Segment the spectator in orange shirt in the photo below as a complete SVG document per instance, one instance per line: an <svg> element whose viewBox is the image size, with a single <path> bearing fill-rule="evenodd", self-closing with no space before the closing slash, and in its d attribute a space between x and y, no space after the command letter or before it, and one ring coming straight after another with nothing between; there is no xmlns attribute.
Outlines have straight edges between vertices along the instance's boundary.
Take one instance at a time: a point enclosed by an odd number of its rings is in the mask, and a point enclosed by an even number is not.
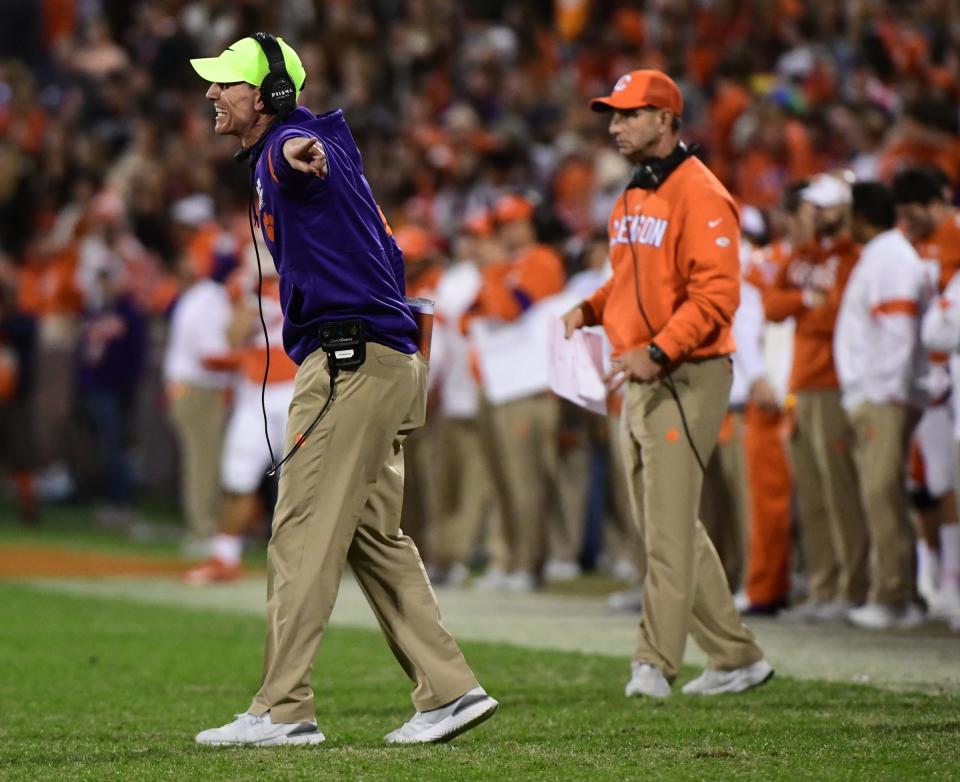
<svg viewBox="0 0 960 782"><path fill-rule="evenodd" d="M504 551L494 551L494 559L479 587L529 592L536 587L539 567L544 557L547 506L555 492L559 406L556 398L544 392L485 406L483 414L488 446L488 460L501 513ZM533 203L518 195L502 196L494 205L492 215L497 227L497 239L507 258L483 267L480 292L469 314L505 322L517 321L537 302L562 290L565 280L562 260L549 246L537 242Z"/></svg>
<svg viewBox="0 0 960 782"><path fill-rule="evenodd" d="M815 241L808 246L792 248L791 256L763 297L766 317L776 322L793 317L796 322L790 389L793 401L794 427L790 445L797 490L797 512L809 582L809 601L782 614L786 621L819 622L844 622L849 609L865 601L867 585L867 533L860 499L857 475L851 456L852 429L840 402L839 383L833 361L833 336L841 294L860 253L849 234L850 186L842 179L822 173L803 191L801 208L811 212L815 227Z"/></svg>

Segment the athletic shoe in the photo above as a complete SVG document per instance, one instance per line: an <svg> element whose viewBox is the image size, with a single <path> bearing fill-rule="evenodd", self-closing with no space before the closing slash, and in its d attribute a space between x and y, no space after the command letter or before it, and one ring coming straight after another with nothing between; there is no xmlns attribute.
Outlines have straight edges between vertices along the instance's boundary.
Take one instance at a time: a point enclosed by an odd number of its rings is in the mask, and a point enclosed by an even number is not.
<svg viewBox="0 0 960 782"><path fill-rule="evenodd" d="M230 582L239 578L242 572L241 564L232 564L216 558L211 558L205 562L185 572L180 578L183 583L192 586L204 586L216 583Z"/></svg>
<svg viewBox="0 0 960 782"><path fill-rule="evenodd" d="M543 580L549 582L568 582L578 578L581 574L581 568L577 562L552 559L545 563L543 571Z"/></svg>
<svg viewBox="0 0 960 782"><path fill-rule="evenodd" d="M473 586L479 591L500 591L506 588L508 577L504 571L498 568L488 568L479 578L474 581Z"/></svg>
<svg viewBox="0 0 960 782"><path fill-rule="evenodd" d="M751 603L749 597L744 589L741 589L733 594L733 599L734 605L738 612L742 613L750 607Z"/></svg>
<svg viewBox="0 0 960 782"><path fill-rule="evenodd" d="M740 693L761 685L770 680L774 674L774 669L762 659L756 663L729 671L705 670L700 676L686 684L682 689L683 694L709 695Z"/></svg>
<svg viewBox="0 0 960 782"><path fill-rule="evenodd" d="M826 624L841 623L846 621L848 613L856 606L851 602L841 598L831 601L818 603L813 612L813 622L821 624Z"/></svg>
<svg viewBox="0 0 960 782"><path fill-rule="evenodd" d="M812 624L818 621L817 617L832 601L815 600L811 599L790 608L783 610L777 614L777 619L785 623L792 624Z"/></svg>
<svg viewBox="0 0 960 782"><path fill-rule="evenodd" d="M383 741L388 744L417 744L446 742L490 718L497 710L499 703L487 694L482 687L476 687L445 706L424 712L418 712L402 726L388 734Z"/></svg>
<svg viewBox="0 0 960 782"><path fill-rule="evenodd" d="M932 600L928 600L928 604L929 614L931 618L949 621L956 617L960 619L960 593L950 590L946 590L938 592L934 595Z"/></svg>
<svg viewBox="0 0 960 782"><path fill-rule="evenodd" d="M268 712L259 716L247 712L236 715L236 720L219 728L206 730L196 735L196 743L212 746L258 746L309 745L322 743L325 739L315 723L273 723Z"/></svg>
<svg viewBox="0 0 960 782"><path fill-rule="evenodd" d="M636 587L630 589L614 592L609 595L607 599L608 608L612 611L630 613L638 613L642 611L642 604L643 594L642 587Z"/></svg>
<svg viewBox="0 0 960 782"><path fill-rule="evenodd" d="M786 603L783 599L769 603L751 603L739 612L744 616L758 616L771 617L776 616L786 608Z"/></svg>
<svg viewBox="0 0 960 782"><path fill-rule="evenodd" d="M626 697L639 696L646 696L661 699L669 697L671 693L670 685L658 668L650 664L633 661L631 665L632 676L625 688Z"/></svg>
<svg viewBox="0 0 960 782"><path fill-rule="evenodd" d="M529 593L536 590L537 584L532 573L525 571L516 571L507 575L504 582L504 590L516 593Z"/></svg>
<svg viewBox="0 0 960 782"><path fill-rule="evenodd" d="M851 609L847 615L848 621L852 624L861 628L874 630L911 629L921 625L926 621L926 616L918 606L911 604L903 608L899 608L891 605L870 602L858 608Z"/></svg>

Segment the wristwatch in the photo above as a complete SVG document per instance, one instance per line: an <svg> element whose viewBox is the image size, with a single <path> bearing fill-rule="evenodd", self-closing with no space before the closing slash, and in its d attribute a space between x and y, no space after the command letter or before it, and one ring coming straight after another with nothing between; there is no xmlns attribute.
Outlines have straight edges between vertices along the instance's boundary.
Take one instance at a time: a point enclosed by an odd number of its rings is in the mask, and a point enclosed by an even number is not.
<svg viewBox="0 0 960 782"><path fill-rule="evenodd" d="M660 366L667 366L670 362L670 357L654 342L650 342L647 349L650 357L654 362Z"/></svg>

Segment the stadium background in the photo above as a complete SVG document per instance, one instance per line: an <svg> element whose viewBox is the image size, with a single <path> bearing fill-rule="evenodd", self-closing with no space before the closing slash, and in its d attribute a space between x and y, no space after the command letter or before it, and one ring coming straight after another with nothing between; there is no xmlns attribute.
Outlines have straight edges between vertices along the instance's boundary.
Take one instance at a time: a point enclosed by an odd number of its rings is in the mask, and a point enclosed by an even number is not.
<svg viewBox="0 0 960 782"><path fill-rule="evenodd" d="M206 591L189 590L168 576L183 569L176 541L132 541L121 531L93 527L115 476L99 452L88 381L76 366L89 296L81 270L109 259L133 294L143 339L108 380L125 393L134 506L151 518L179 524L175 442L168 426L160 370L170 309L188 275L210 268L218 235L247 242L247 170L233 162L236 141L212 135L213 113L187 59L211 55L253 29L275 30L300 51L309 75L302 102L314 110L343 107L363 152L367 174L393 226L420 225L443 258L464 214L520 190L537 202L537 229L575 272L623 185L627 171L586 102L633 67L663 67L679 82L685 97L684 133L742 202L763 209L772 237L780 232L779 200L789 182L839 167L886 181L905 164L934 163L959 180L960 7L950 0L561 0L444 2L425 0L1 0L0 5L0 388L0 662L1 676L0 777L11 779L328 778L765 778L952 778L960 758L957 639L941 626L877 636L846 628L789 628L761 618L754 626L779 675L773 686L724 704L680 698L653 710L621 697L634 619L608 613L594 593L612 586L580 583L534 595L440 594L445 615L487 687L505 704L496 720L448 749L383 750L381 735L410 715L403 675L392 664L356 586L346 583L317 667L327 744L317 754L201 753L190 742L196 729L218 723L255 688L262 641L262 552L252 557L252 578ZM41 511L32 530L18 524L17 483L25 467L36 479Z"/></svg>

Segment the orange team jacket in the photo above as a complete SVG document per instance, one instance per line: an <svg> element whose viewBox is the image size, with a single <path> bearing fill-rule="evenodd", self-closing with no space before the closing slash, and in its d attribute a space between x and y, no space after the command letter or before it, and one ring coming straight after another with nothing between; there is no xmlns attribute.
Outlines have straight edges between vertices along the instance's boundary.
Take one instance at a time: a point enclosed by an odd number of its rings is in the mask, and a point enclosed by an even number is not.
<svg viewBox="0 0 960 782"><path fill-rule="evenodd" d="M960 270L960 212L955 211L937 227L930 237L916 245L917 253L925 260L937 261L940 269L939 278L939 286L941 293L955 274Z"/></svg>
<svg viewBox="0 0 960 782"><path fill-rule="evenodd" d="M773 281L763 292L764 311L768 320L778 322L795 317L794 350L790 382L791 391L838 388L839 383L833 360L833 336L843 290L859 257L860 248L847 236L794 250ZM807 288L824 294L827 301L822 305L811 310L803 303L803 292Z"/></svg>
<svg viewBox="0 0 960 782"><path fill-rule="evenodd" d="M615 356L654 341L674 361L731 354L735 349L731 326L739 301L740 279L739 240L739 215L732 197L704 164L692 156L682 163L657 191L630 188L616 203L608 227L613 277L583 304L586 325L602 324L610 338ZM649 325L638 308L637 287Z"/></svg>
<svg viewBox="0 0 960 782"><path fill-rule="evenodd" d="M565 274L562 261L552 249L545 245L534 245L519 252L507 263L491 264L483 269L479 294L464 320L474 317L490 317L508 321L515 320L535 302L561 291L565 283Z"/></svg>

